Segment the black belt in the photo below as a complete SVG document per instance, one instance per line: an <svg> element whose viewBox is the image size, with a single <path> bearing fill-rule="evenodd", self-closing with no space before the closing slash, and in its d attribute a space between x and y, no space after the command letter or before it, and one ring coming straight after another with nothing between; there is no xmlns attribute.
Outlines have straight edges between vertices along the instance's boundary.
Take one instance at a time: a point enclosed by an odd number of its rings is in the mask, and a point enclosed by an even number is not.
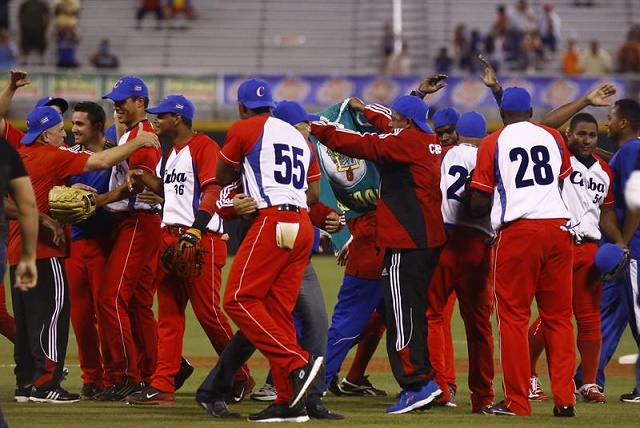
<svg viewBox="0 0 640 428"><path fill-rule="evenodd" d="M296 206L298 205L288 204L279 204L281 205L277 205L278 212L279 211L288 211L293 212L300 213L300 207Z"/></svg>
<svg viewBox="0 0 640 428"><path fill-rule="evenodd" d="M147 214L152 215L157 214L161 214L162 210L159 208L153 208L151 209L146 211Z"/></svg>

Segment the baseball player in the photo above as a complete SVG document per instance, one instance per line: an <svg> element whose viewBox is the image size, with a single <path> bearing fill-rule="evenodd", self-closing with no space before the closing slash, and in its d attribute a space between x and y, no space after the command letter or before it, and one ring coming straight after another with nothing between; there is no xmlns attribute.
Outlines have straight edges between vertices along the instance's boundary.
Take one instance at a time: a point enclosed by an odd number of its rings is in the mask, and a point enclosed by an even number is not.
<svg viewBox="0 0 640 428"><path fill-rule="evenodd" d="M529 416L532 410L527 396L531 369L527 363L527 333L532 301L535 296L542 321L549 327L546 342L555 405L553 411L554 416L575 416L574 384L571 376L576 349L572 346L573 334L571 299L571 274L572 254L570 234L561 228L565 226L570 215L562 200L559 181L569 176L572 171L568 150L560 134L554 129L531 123L531 97L524 88L512 87L504 91L500 111L505 126L482 140L478 152L476 167L471 184L470 209L472 215L482 215L491 208L492 227L497 233L489 279L494 290L500 340L500 350L503 374L504 401L482 409L485 414Z"/></svg>
<svg viewBox="0 0 640 428"><path fill-rule="evenodd" d="M60 387L68 338L69 320L69 308L68 287L64 265L62 259L69 255L70 231L67 227L62 236L39 233L36 257L39 277L36 289L29 293L18 293L14 291L12 295L16 327L15 359L16 363L16 400L55 403L75 402L79 400L78 394L71 394ZM54 185L60 184L69 177L91 171L108 168L120 162L143 146L159 147L157 140L139 138L131 144L95 154L85 152L77 153L62 147L65 135L62 118L58 111L51 107L37 107L27 116L27 132L21 141L23 145L19 151L34 188L39 212L48 213L48 193ZM13 276L21 254L21 240L17 225L12 225L9 237L8 262Z"/></svg>
<svg viewBox="0 0 640 428"><path fill-rule="evenodd" d="M489 249L487 244L494 235L488 216L473 218L466 214L462 194L468 177L475 167L478 143L486 136L486 122L483 116L476 112L468 112L460 116L452 139L458 142L442 156L441 169L442 214L447 232L447 240L435 272L427 291L427 316L429 324L429 346L432 364L441 390L451 393L449 384L440 379L440 369L446 374L446 365L453 365L453 361L439 360L446 355L437 351L443 349L447 339L442 329L434 328L446 321L447 306L454 291L459 301L460 312L464 321L468 347L469 363L469 387L471 391L472 413L481 413L484 406L492 404L494 395L493 386L493 339L491 322L492 300L487 281ZM446 402L449 407L456 403L450 397Z"/></svg>
<svg viewBox="0 0 640 428"><path fill-rule="evenodd" d="M23 245L19 263L15 273L16 277L14 281L15 286L22 292L27 291L35 286L37 281L36 258L36 252L38 229L38 211L34 191L22 161L15 149L9 145L5 139L0 139L0 277L4 278L6 271L6 247L8 228L5 218L18 220ZM16 203L10 203L11 207L5 207L5 199L8 192ZM7 428L2 412L0 407L0 427Z"/></svg>
<svg viewBox="0 0 640 428"><path fill-rule="evenodd" d="M376 128L389 134L362 134L340 129L333 124L312 123L312 134L330 149L350 156L381 162L381 177L380 194L376 209L377 217L376 244L385 249L382 275L387 323L387 348L394 375L402 389L398 402L386 409L389 414L405 413L431 403L441 392L431 374L426 343L427 331L426 317L425 280L431 280L445 237L441 211L441 195L437 184L440 179L439 160L441 148L427 123L428 105L423 101L411 95L398 98L390 109L379 105L366 106L355 97L350 100L351 108L363 112L367 120Z"/></svg>
<svg viewBox="0 0 640 428"><path fill-rule="evenodd" d="M597 141L597 122L591 114L579 113L572 117L566 133L574 172L563 185L562 196L571 214L571 232L574 238L573 291L573 307L577 322L577 347L581 357L581 364L584 370L584 381L579 390L579 398L586 402L605 403L606 398L596 383L596 374L602 339L601 333L599 307L602 293L602 282L594 264L594 255L598 248L597 244L603 233L611 241L624 248L624 243L613 208L612 175L608 165L595 152ZM575 113L588 105L597 106L608 105L607 98L615 93L615 87L605 84L577 100L557 108L543 119L543 123L556 127L560 126ZM536 375L536 363L544 347L544 326L538 318L529 329L529 340L532 376L530 383L529 400L544 401L549 398L542 390L540 382Z"/></svg>
<svg viewBox="0 0 640 428"><path fill-rule="evenodd" d="M435 134L437 135L443 148L443 152L457 144L456 134L455 136L457 122L460 118L460 114L455 108L444 108L435 112L432 118L432 122Z"/></svg>
<svg viewBox="0 0 640 428"><path fill-rule="evenodd" d="M200 239L206 250L202 273L196 278L179 278L160 263L158 267L158 364L149 386L143 390L126 398L127 403L139 405L172 404L175 400L174 392L175 388L174 377L181 365L181 355L185 324L185 310L187 301L191 301L196 316L217 353L221 354L234 333L220 305L221 271L226 262L227 250L222 220L214 210L215 200L218 196L213 185L219 150L218 145L204 134L193 131L192 126L195 109L192 102L181 95L168 95L158 106L147 108L147 112L156 115L153 125L159 135L169 137L174 144L167 157L163 178L138 170L129 170L129 178L133 181L139 181L165 199L163 215L163 241L160 247L160 255L184 234L192 234ZM246 384L249 393L254 382L246 365L237 372L235 381Z"/></svg>
<svg viewBox="0 0 640 428"><path fill-rule="evenodd" d="M157 355L157 327L152 308L155 291L155 273L157 254L161 238L159 209L146 203L139 202L135 195L128 199L109 204L105 208L114 214L116 220L113 247L105 268L105 276L99 295L99 318L103 328L101 341L109 358L105 362L105 390L93 397L100 401L121 401L127 396L142 389L142 380L148 381L155 370ZM153 128L146 118L145 110L149 102L148 88L143 80L135 76L124 76L115 83L111 91L102 97L113 101L116 120L126 126L126 132L119 138L118 147L125 146L138 134L138 128L153 134ZM130 158L112 169L109 188L113 189L126 183L128 169L141 169L153 175L161 156L160 148L146 148L137 152Z"/></svg>
<svg viewBox="0 0 640 428"><path fill-rule="evenodd" d="M239 114L242 119L230 128L220 156L216 177L217 184L225 185L233 181L236 168L242 167L245 193L257 201L257 213L237 253L230 271L224 297L224 309L242 332L268 358L278 398L262 412L248 416L251 421L308 420L306 410L301 404L307 390L319 371L324 358L310 355L297 344L291 315L313 243L313 228L307 212L307 206L318 201L320 171L309 144L294 127L270 115L274 104L268 84L260 79L250 79L239 86L238 93Z"/></svg>
<svg viewBox="0 0 640 428"><path fill-rule="evenodd" d="M619 149L609 163L613 176L613 192L615 203L614 208L616 216L621 227L623 241L626 245L630 254L627 274L615 281L604 283L600 308L603 341L595 384L605 387L604 369L612 357L623 333L629 324L635 341L640 344L639 326L637 321L640 316L640 309L635 301L640 280L638 276L638 260L640 260L640 212L627 209L624 196L625 186L630 176L634 171L640 151L640 106L636 101L629 99L620 99L615 102L609 112L606 123L609 138L618 144ZM640 403L640 385L637 385L631 393L623 394L620 398L623 402ZM585 383L584 366L576 373L576 383Z"/></svg>

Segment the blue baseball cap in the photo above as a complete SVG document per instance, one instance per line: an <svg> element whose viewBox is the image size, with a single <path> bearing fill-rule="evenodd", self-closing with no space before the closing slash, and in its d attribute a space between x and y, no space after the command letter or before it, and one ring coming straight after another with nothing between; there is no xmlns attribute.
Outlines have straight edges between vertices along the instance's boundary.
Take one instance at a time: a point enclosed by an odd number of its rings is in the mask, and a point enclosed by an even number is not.
<svg viewBox="0 0 640 428"><path fill-rule="evenodd" d="M117 144L118 142L116 130L116 125L112 123L104 132L104 134L108 141L114 144Z"/></svg>
<svg viewBox="0 0 640 428"><path fill-rule="evenodd" d="M167 95L157 107L150 107L145 110L149 113L154 114L171 113L178 114L192 121L195 113L195 108L192 102L182 95Z"/></svg>
<svg viewBox="0 0 640 428"><path fill-rule="evenodd" d="M485 117L476 111L470 111L461 115L457 123L456 130L459 135L463 137L476 138L484 138L487 134L487 127Z"/></svg>
<svg viewBox="0 0 640 428"><path fill-rule="evenodd" d="M110 99L115 102L123 101L130 97L149 97L148 89L145 82L137 76L124 76L117 81L110 92L101 97L104 99Z"/></svg>
<svg viewBox="0 0 640 428"><path fill-rule="evenodd" d="M289 101L285 100L285 101L278 102L272 113L274 117L282 120L294 126L302 122L308 122L320 120L320 116L316 115L308 114L302 105L296 101Z"/></svg>
<svg viewBox="0 0 640 428"><path fill-rule="evenodd" d="M624 250L620 246L609 243L604 243L595 254L594 257L595 266L602 275L612 272L624 258Z"/></svg>
<svg viewBox="0 0 640 428"><path fill-rule="evenodd" d="M52 107L48 106L34 108L27 116L27 132L21 140L21 144L29 145L33 143L43 132L60 123L63 121L62 117L58 111Z"/></svg>
<svg viewBox="0 0 640 428"><path fill-rule="evenodd" d="M452 108L446 108L436 111L433 116L432 120L434 128L439 128L445 126L452 125L456 125L460 117L460 113L456 109Z"/></svg>
<svg viewBox="0 0 640 428"><path fill-rule="evenodd" d="M526 111L531 109L531 97L527 90L523 88L519 87L509 87L504 90L500 107L505 111Z"/></svg>
<svg viewBox="0 0 640 428"><path fill-rule="evenodd" d="M41 98L36 104L35 107L52 106L57 106L60 108L62 115L67 109L68 111L69 106L68 102L62 98L48 96L50 97Z"/></svg>
<svg viewBox="0 0 640 428"><path fill-rule="evenodd" d="M391 108L391 109L399 113L408 118L412 119L418 128L427 133L433 133L427 122L427 119L429 108L428 104L424 101L417 97L409 95L404 95L395 100Z"/></svg>
<svg viewBox="0 0 640 428"><path fill-rule="evenodd" d="M273 99L271 90L267 82L261 79L254 79L256 78L245 81L238 87L238 102L246 106L247 108L252 109L263 107L269 107L274 108L275 106Z"/></svg>

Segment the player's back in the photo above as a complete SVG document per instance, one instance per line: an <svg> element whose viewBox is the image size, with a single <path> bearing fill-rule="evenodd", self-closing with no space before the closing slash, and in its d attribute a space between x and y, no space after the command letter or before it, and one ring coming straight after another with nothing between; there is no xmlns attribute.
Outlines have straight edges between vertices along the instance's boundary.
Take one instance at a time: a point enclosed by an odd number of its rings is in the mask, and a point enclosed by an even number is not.
<svg viewBox="0 0 640 428"><path fill-rule="evenodd" d="M291 204L303 207L307 206L306 201L307 179L309 168L313 160L312 150L307 140L293 127L284 121L271 117L258 117L244 120L246 126L259 126L262 122L262 132L248 151L244 160L244 179L245 191L257 201L259 208L284 204Z"/></svg>
<svg viewBox="0 0 640 428"><path fill-rule="evenodd" d="M561 196L559 177L566 175L570 169L567 150L561 136L557 131L526 121L522 121L508 125L487 137L486 143L495 145L495 157L496 189L492 214L492 223L495 230L506 223L522 218L535 219L571 218Z"/></svg>

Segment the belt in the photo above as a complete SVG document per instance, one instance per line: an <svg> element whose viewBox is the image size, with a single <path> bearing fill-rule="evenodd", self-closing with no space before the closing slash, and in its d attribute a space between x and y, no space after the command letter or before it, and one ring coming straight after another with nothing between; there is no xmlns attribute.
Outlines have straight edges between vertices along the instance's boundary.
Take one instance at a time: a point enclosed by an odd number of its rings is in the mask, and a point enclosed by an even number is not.
<svg viewBox="0 0 640 428"><path fill-rule="evenodd" d="M162 213L162 209L160 208L153 208L151 209L146 211L147 214L152 215L156 214L160 214Z"/></svg>
<svg viewBox="0 0 640 428"><path fill-rule="evenodd" d="M164 227L163 225L163 230L173 236L179 237L186 233L188 232L186 231L192 227L184 226L175 226L165 225ZM220 235L219 233L213 232L209 230L208 229L205 233L205 234L209 234Z"/></svg>
<svg viewBox="0 0 640 428"><path fill-rule="evenodd" d="M288 204L281 204L276 206L279 212L280 211L288 211L293 212L300 213L300 207L296 206L298 205Z"/></svg>

